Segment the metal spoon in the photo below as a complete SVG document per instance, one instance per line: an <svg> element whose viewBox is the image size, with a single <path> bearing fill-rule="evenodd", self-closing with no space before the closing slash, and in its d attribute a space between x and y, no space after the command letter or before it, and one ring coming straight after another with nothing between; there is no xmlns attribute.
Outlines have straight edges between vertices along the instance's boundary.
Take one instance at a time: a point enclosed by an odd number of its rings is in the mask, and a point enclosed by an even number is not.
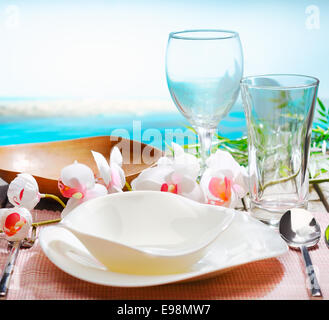
<svg viewBox="0 0 329 320"><path fill-rule="evenodd" d="M8 249L10 253L7 259L5 267L2 272L0 279L0 299L5 299L8 289L11 277L19 250L20 249L30 248L34 245L36 238L36 227L32 227L31 236L32 237L19 241L8 241Z"/></svg>
<svg viewBox="0 0 329 320"><path fill-rule="evenodd" d="M0 298L4 298L7 294L7 292L12 273L17 256L19 249L21 245L21 241L15 241L13 244L4 269L1 276L0 285Z"/></svg>
<svg viewBox="0 0 329 320"><path fill-rule="evenodd" d="M318 242L321 236L320 227L313 216L309 211L295 208L288 211L282 216L279 225L279 231L281 236L287 243L289 247L301 250L306 270L310 285L310 292L313 297L317 298L322 297L322 293L320 289L308 250L308 248L315 246Z"/></svg>
<svg viewBox="0 0 329 320"><path fill-rule="evenodd" d="M31 237L25 238L21 241L21 244L20 249L27 249L32 248L36 240L36 227L34 226L32 226ZM8 241L8 243L7 250L10 251L15 242L13 241Z"/></svg>

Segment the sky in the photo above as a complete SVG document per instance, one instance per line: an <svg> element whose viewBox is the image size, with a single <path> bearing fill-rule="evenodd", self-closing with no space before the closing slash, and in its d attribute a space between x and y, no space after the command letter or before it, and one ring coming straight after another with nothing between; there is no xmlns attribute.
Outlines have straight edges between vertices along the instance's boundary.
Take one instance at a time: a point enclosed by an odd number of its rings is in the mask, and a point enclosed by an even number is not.
<svg viewBox="0 0 329 320"><path fill-rule="evenodd" d="M169 32L190 29L212 28L233 30L239 32L242 44L244 57L244 76L271 73L289 73L310 75L320 78L319 97L329 99L329 0L278 0L274 1L238 0L234 1L197 0L154 1L102 0L0 0L0 97L44 97L53 98L60 97L134 99L154 98L159 99L170 99L165 77L165 53Z"/></svg>

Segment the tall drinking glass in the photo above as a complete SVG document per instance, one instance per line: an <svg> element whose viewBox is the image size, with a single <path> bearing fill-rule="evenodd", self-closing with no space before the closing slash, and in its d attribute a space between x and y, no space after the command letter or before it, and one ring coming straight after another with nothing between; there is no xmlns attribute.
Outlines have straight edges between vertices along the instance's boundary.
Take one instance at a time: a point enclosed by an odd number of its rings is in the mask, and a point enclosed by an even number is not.
<svg viewBox="0 0 329 320"><path fill-rule="evenodd" d="M294 207L307 208L309 190L308 167L312 125L319 81L313 77L297 75L263 75L243 78L241 82L241 89L248 130L248 140L249 162L248 167L250 178L249 190L251 199L251 212L256 218L272 225L277 225L283 213Z"/></svg>
<svg viewBox="0 0 329 320"><path fill-rule="evenodd" d="M210 154L213 135L221 119L228 113L238 96L243 70L243 61L242 50L238 32L219 30L188 30L186 31L174 32L170 33L167 46L166 59L166 73L167 81L170 93L173 100L178 109L197 131L200 145L201 159L201 175L205 167L205 161Z"/></svg>

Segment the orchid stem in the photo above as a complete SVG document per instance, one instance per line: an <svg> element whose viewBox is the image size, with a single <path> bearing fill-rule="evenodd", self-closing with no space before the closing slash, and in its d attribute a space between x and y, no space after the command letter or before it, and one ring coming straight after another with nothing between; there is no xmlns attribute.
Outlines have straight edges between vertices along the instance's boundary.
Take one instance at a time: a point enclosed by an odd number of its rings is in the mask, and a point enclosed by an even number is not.
<svg viewBox="0 0 329 320"><path fill-rule="evenodd" d="M54 195L50 194L43 194L42 197L47 198L51 198L60 203L63 207L64 209L66 206L62 200L58 197Z"/></svg>
<svg viewBox="0 0 329 320"><path fill-rule="evenodd" d="M132 191L132 189L128 182L126 181L125 185L129 191Z"/></svg>
<svg viewBox="0 0 329 320"><path fill-rule="evenodd" d="M300 168L296 173L290 176L282 178L283 179L279 179L277 180L271 181L267 183L263 186L260 187L261 191L264 191L267 187L277 184L281 183L286 182L296 177L299 174Z"/></svg>
<svg viewBox="0 0 329 320"><path fill-rule="evenodd" d="M34 228L41 226L50 224L57 223L61 221L60 217L59 219L55 219L42 221L38 222L32 223L32 227L36 227ZM0 233L3 233L3 230L0 230Z"/></svg>
<svg viewBox="0 0 329 320"><path fill-rule="evenodd" d="M310 179L309 182L310 184L314 184L326 182L329 182L329 178L325 178L321 179Z"/></svg>
<svg viewBox="0 0 329 320"><path fill-rule="evenodd" d="M288 181L293 178L297 176L299 172L298 170L297 173L288 177L274 181L272 181L266 184L262 187L262 190L265 190L265 188L271 185L272 185ZM329 178L324 178L320 179L309 179L309 183L312 184L316 184L320 183L329 182Z"/></svg>
<svg viewBox="0 0 329 320"><path fill-rule="evenodd" d="M33 228L34 227L37 227L49 224L56 223L60 222L61 221L60 217L59 219L47 220L34 223L32 223Z"/></svg>

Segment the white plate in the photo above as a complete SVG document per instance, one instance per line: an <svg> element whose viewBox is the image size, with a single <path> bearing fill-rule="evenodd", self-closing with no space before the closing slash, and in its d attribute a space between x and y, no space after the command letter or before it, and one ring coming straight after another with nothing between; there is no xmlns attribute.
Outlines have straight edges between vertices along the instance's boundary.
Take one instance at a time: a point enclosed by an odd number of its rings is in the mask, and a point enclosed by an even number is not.
<svg viewBox="0 0 329 320"><path fill-rule="evenodd" d="M93 283L104 285L120 287L140 287L160 285L177 282L197 280L212 277L229 270L230 269L251 262L274 257L284 254L288 249L286 244L277 232L271 229L266 225L249 216L248 214L236 211L236 216L230 226L217 239L211 246L207 254L187 271L184 273L165 275L134 275L112 272L103 267L98 261L93 258L77 238L67 230L56 226L50 226L41 230L39 237L41 247L46 256L60 269L74 277Z"/></svg>
<svg viewBox="0 0 329 320"><path fill-rule="evenodd" d="M151 191L136 191L134 192L122 192L110 194L87 201L79 205L66 215L59 225L73 233L93 256L111 271L130 274L170 274L184 271L202 258L208 248L224 230L228 227L235 217L235 211L231 209L203 204L169 192Z"/></svg>

